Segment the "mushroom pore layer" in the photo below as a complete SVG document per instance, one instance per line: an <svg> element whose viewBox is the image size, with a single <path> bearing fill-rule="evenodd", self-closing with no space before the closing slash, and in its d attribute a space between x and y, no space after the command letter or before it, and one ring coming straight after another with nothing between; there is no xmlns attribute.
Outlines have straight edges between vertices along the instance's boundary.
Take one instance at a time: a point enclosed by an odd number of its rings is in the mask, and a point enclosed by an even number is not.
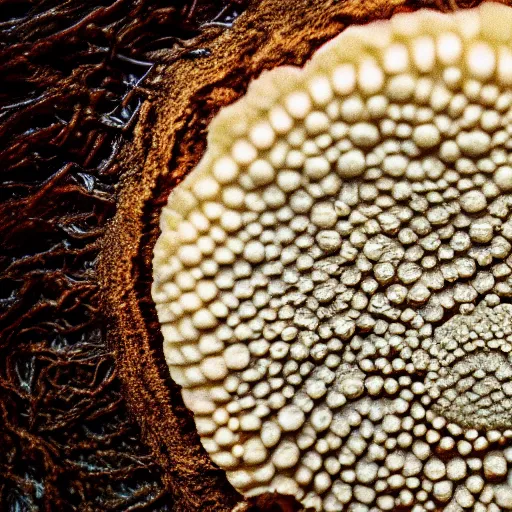
<svg viewBox="0 0 512 512"><path fill-rule="evenodd" d="M183 400L194 413L198 433L213 461L226 471L231 484L246 495L272 490L294 495L316 511L457 510L512 511L511 463L512 411L512 194L512 8L492 3L473 10L444 15L426 11L398 15L387 21L349 29L320 49L303 69L285 67L272 70L253 82L243 98L220 112L209 126L208 149L195 170L173 190L161 215L161 235L155 247L153 293L164 339L164 351L172 378L183 387Z"/></svg>

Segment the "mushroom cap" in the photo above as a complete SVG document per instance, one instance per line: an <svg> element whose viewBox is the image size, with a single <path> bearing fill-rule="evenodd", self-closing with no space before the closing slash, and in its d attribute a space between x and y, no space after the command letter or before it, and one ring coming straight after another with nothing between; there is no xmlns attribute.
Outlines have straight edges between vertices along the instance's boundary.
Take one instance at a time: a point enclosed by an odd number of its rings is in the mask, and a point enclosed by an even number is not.
<svg viewBox="0 0 512 512"><path fill-rule="evenodd" d="M271 490L293 495L316 510L335 511L347 506L387 510L419 504L430 510L445 502L470 507L487 492L486 504L494 500L493 489L510 489L503 481L508 456L503 450L512 435L508 378L512 311L506 301L512 294L510 276L512 181L508 151L512 145L512 32L512 8L486 3L479 8L445 15L426 11L398 15L387 21L352 27L319 49L303 69L281 66L252 81L245 96L222 111L210 123L207 150L197 167L173 191L161 214L161 234L154 251L152 292L164 336L164 351L172 378L181 385L184 401L195 415L197 430L213 461L226 471L231 484L248 496ZM465 478L466 467L476 473L455 487L451 480ZM483 463L473 452L489 450Z"/></svg>

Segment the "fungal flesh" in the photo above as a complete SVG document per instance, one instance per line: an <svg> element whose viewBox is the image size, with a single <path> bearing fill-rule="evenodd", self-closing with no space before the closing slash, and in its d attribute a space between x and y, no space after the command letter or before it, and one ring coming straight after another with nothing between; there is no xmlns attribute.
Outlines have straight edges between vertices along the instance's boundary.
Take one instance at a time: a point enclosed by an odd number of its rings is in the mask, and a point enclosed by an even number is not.
<svg viewBox="0 0 512 512"><path fill-rule="evenodd" d="M160 218L161 233L154 250L152 292L164 340L164 352L172 379L182 387L183 400L192 412L204 447L235 488L248 497L271 490L296 496L305 506L319 511L456 510L494 511L512 510L512 218L512 8L496 3L485 3L477 9L441 14L424 10L396 15L387 21L349 28L318 50L304 68L279 67L252 81L244 97L220 112L209 125L208 148L198 165L172 192Z"/></svg>

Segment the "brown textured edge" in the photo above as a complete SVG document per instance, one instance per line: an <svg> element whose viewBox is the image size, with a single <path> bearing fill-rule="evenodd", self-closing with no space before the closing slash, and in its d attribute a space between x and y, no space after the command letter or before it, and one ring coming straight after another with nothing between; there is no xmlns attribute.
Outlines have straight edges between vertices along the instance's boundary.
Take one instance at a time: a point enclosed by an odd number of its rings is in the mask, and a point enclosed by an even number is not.
<svg viewBox="0 0 512 512"><path fill-rule="evenodd" d="M150 298L152 250L159 232L158 217L170 191L198 162L206 146L206 130L208 123L221 107L231 103L243 94L250 79L257 77L262 71L284 64L302 65L318 47L350 25L388 18L396 12L411 11L423 7L446 10L476 6L481 0L458 2L390 0L327 1L323 0L253 0L231 30L220 33L214 28L206 34L204 43L211 55L199 61L180 61L157 69L147 81L148 99L143 105L133 141L125 146L120 161L125 170L117 211L106 236L100 262L100 278L103 289L103 304L111 321L110 338L131 412L141 426L143 436L163 469L165 482L177 497L180 510L230 511L242 498L228 483L224 473L213 464L201 446L190 413L184 406L177 386L171 381L162 353L162 341L155 310ZM247 505L250 510L271 510L255 502ZM277 505L276 510L297 510L293 504Z"/></svg>

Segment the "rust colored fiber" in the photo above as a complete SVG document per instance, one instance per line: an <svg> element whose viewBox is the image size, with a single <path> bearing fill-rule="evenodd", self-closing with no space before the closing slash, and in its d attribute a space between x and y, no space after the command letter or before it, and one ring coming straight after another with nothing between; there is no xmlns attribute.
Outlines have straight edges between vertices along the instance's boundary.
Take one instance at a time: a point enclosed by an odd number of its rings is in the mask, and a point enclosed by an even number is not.
<svg viewBox="0 0 512 512"><path fill-rule="evenodd" d="M223 31L244 8L243 0L1 0L0 5L0 65L3 80L0 89L0 249L0 511L179 511L180 504L162 478L163 470L144 441L136 419L129 413L112 351L107 347L104 311L99 302L99 286L96 268L106 224L115 213L118 184L124 171L115 160L121 146L131 140L134 125L144 98L143 79L154 64L201 57L200 41L209 23L221 23L216 32Z"/></svg>

